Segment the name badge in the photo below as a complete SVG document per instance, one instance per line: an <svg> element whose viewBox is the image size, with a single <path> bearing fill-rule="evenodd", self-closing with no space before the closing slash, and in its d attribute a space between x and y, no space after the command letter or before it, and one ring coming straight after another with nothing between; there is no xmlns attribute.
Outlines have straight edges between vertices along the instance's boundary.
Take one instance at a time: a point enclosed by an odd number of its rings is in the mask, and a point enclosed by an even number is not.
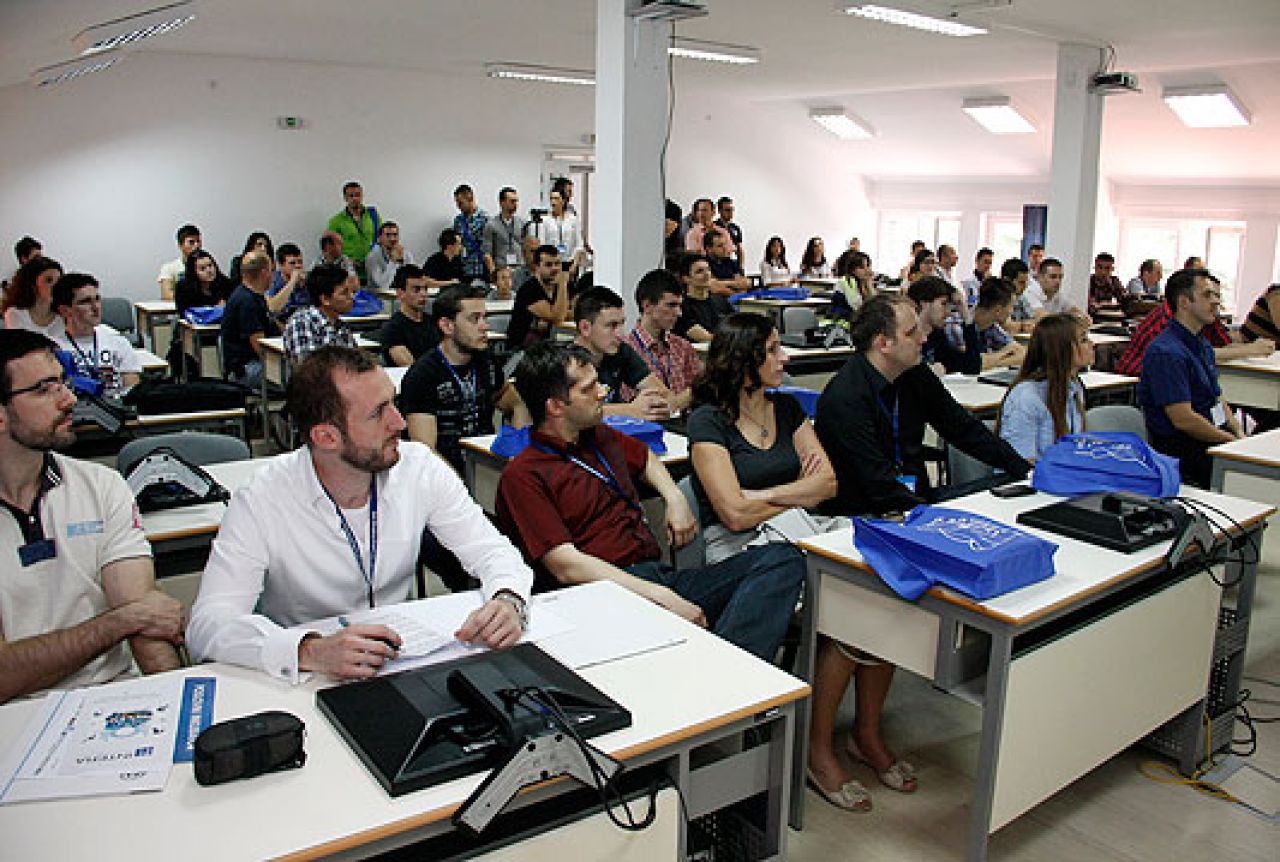
<svg viewBox="0 0 1280 862"><path fill-rule="evenodd" d="M917 477L912 475L898 475L897 480L912 493L916 493L917 487Z"/></svg>
<svg viewBox="0 0 1280 862"><path fill-rule="evenodd" d="M100 520L93 520L89 521L68 524L67 529L67 534L68 538L73 538L81 536L102 534L104 531L104 523Z"/></svg>
<svg viewBox="0 0 1280 862"><path fill-rule="evenodd" d="M56 558L56 545L51 539L44 539L18 547L20 561L23 567L29 567L44 561Z"/></svg>
<svg viewBox="0 0 1280 862"><path fill-rule="evenodd" d="M520 258L519 254L513 252L506 255L506 262L509 267L517 267L520 263Z"/></svg>
<svg viewBox="0 0 1280 862"><path fill-rule="evenodd" d="M1227 418L1225 410L1221 402L1217 402L1213 407L1211 413L1211 420L1215 427L1223 427L1227 422Z"/></svg>

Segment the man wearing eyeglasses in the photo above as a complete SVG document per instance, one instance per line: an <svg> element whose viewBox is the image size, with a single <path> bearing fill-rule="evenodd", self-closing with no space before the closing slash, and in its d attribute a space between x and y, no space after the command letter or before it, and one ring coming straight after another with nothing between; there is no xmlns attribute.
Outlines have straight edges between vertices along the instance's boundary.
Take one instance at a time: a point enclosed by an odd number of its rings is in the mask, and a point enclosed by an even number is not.
<svg viewBox="0 0 1280 862"><path fill-rule="evenodd" d="M175 647L182 642L185 615L181 604L156 590L150 551L131 492L121 476L106 467L52 453L76 440L70 426L75 397L68 388L52 340L28 331L0 330L0 702L50 688L71 688L110 681L139 668L148 674L180 667Z"/></svg>

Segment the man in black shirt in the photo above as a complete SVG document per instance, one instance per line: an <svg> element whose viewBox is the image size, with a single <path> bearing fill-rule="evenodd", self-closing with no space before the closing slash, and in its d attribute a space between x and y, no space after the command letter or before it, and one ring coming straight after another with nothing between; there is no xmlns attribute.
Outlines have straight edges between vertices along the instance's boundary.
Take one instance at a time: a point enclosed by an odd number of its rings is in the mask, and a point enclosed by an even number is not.
<svg viewBox="0 0 1280 862"><path fill-rule="evenodd" d="M234 381L255 388L261 385L262 368L260 339L280 335L280 328L269 312L265 294L271 282L270 260L263 251L251 251L243 256L240 270L242 283L235 288L226 302L220 335L225 376Z"/></svg>
<svg viewBox="0 0 1280 862"><path fill-rule="evenodd" d="M555 325L567 319L569 315L569 274L562 269L559 252L555 246L544 243L535 251L535 275L519 286L514 302L512 316L508 327L507 342L512 352L526 348L548 337Z"/></svg>
<svg viewBox="0 0 1280 862"><path fill-rule="evenodd" d="M463 468L460 438L494 433L493 416L495 406L508 413L518 399L513 388L503 381L488 352L488 329L484 287L456 284L442 291L434 302L432 317L441 334L440 344L420 357L405 375L399 398L399 409L405 417L410 439L428 444L461 473Z"/></svg>
<svg viewBox="0 0 1280 862"><path fill-rule="evenodd" d="M411 264L404 264L397 271L391 284L397 295L398 309L381 329L380 340L382 345L384 364L390 366L408 367L439 342L439 331L427 313L428 297L427 280L421 268Z"/></svg>
<svg viewBox="0 0 1280 862"><path fill-rule="evenodd" d="M440 233L438 240L440 250L427 258L423 266L428 288L432 290L438 290L453 284L462 283L465 278L462 257L463 246L460 234L451 228L447 228Z"/></svg>
<svg viewBox="0 0 1280 862"><path fill-rule="evenodd" d="M713 279L710 264L705 256L696 254L685 254L679 263L679 275L686 292L683 299L681 315L672 331L692 342L710 342L720 321L734 311L726 297L711 294L711 288Z"/></svg>
<svg viewBox="0 0 1280 862"><path fill-rule="evenodd" d="M662 421L669 416L668 394L662 383L635 349L624 340L625 320L625 304L622 298L607 287L595 286L580 294L575 307L575 325L577 332L574 343L588 350L596 366L599 382L607 391L604 397L604 414L626 415L653 421Z"/></svg>
<svg viewBox="0 0 1280 862"><path fill-rule="evenodd" d="M735 205L733 199L727 196L723 196L718 199L717 204L718 217L714 224L727 230L732 240L733 247L732 252L740 266L745 263L746 256L743 241L743 234L740 226L733 221L735 214Z"/></svg>
<svg viewBox="0 0 1280 862"><path fill-rule="evenodd" d="M710 267L713 278L711 292L717 295L728 296L750 289L750 281L745 277L741 264L730 256L729 244L725 234L718 231L707 231L704 240L704 248Z"/></svg>
<svg viewBox="0 0 1280 862"><path fill-rule="evenodd" d="M846 514L905 512L933 496L924 462L924 428L929 424L950 445L1015 477L1023 478L1031 468L1014 450L956 402L934 373L920 361L924 335L913 303L905 297L875 297L862 306L850 329L854 346L858 350L830 382L819 399L815 429L836 470L839 489L836 497L823 506L827 512Z"/></svg>

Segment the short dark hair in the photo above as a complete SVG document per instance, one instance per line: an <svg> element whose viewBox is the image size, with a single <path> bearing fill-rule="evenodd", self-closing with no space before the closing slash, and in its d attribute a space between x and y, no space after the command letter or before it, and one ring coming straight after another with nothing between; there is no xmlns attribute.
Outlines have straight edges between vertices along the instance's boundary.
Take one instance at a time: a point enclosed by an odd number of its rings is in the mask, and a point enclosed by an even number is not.
<svg viewBox="0 0 1280 862"><path fill-rule="evenodd" d="M555 178L552 184L551 191L560 193L563 198L565 189L574 184L571 178L564 176L559 177Z"/></svg>
<svg viewBox="0 0 1280 862"><path fill-rule="evenodd" d="M1105 263L1115 263L1115 257L1111 254L1107 252L1100 252L1094 257L1095 264L1100 262Z"/></svg>
<svg viewBox="0 0 1280 862"><path fill-rule="evenodd" d="M445 228L440 233L438 239L438 245L442 251L447 248L458 242L460 238L460 234L452 228Z"/></svg>
<svg viewBox="0 0 1280 862"><path fill-rule="evenodd" d="M1045 251L1044 245L1037 243L1033 243L1028 246L1028 254L1034 251Z"/></svg>
<svg viewBox="0 0 1280 862"><path fill-rule="evenodd" d="M1063 264L1059 259L1051 257L1046 257L1041 261L1040 270L1042 271L1047 267L1054 267L1063 268Z"/></svg>
<svg viewBox="0 0 1280 862"><path fill-rule="evenodd" d="M398 268L393 278L391 286L394 291L399 292L405 290L409 279L423 278L425 274L421 267L414 264L404 264Z"/></svg>
<svg viewBox="0 0 1280 862"><path fill-rule="evenodd" d="M766 342L776 327L771 319L760 314L748 312L738 312L726 316L717 327L709 347L704 369L692 386L695 404L710 404L724 411L736 421L739 417L740 394L743 389L751 393L763 387L759 369L766 359Z"/></svg>
<svg viewBox="0 0 1280 862"><path fill-rule="evenodd" d="M487 289L481 286L466 284L455 284L442 289L433 302L431 317L437 328L440 318L455 320L457 316L462 310L462 304L464 300L485 298L488 293Z"/></svg>
<svg viewBox="0 0 1280 862"><path fill-rule="evenodd" d="M668 198L665 201L665 218L669 220L679 222L683 217L683 213L679 205L675 202Z"/></svg>
<svg viewBox="0 0 1280 862"><path fill-rule="evenodd" d="M678 275L688 278L694 265L699 262L710 262L705 255L691 252L683 254L679 257L678 268Z"/></svg>
<svg viewBox="0 0 1280 862"><path fill-rule="evenodd" d="M546 419L546 401L551 398L567 399L570 386L568 370L571 363L586 367L593 365L591 355L585 348L568 343L545 340L534 345L525 351L514 373L514 384L518 393L529 412L535 427L540 426Z"/></svg>
<svg viewBox="0 0 1280 862"><path fill-rule="evenodd" d="M1171 275L1166 283L1164 297L1171 311L1176 313L1178 309L1178 299L1184 296L1194 302L1194 291L1196 279L1202 277L1217 283L1217 279L1206 269L1200 268L1192 268L1179 270Z"/></svg>
<svg viewBox="0 0 1280 862"><path fill-rule="evenodd" d="M983 280L979 289L977 307L987 310L991 310L1002 307L1012 301L1014 296L1013 290L1008 283L1002 279L994 277L989 277Z"/></svg>
<svg viewBox="0 0 1280 862"><path fill-rule="evenodd" d="M877 337L895 338L897 331L897 308L900 306L914 309L914 303L906 297L877 295L864 302L851 323L851 339L855 349L864 353L870 349Z"/></svg>
<svg viewBox="0 0 1280 862"><path fill-rule="evenodd" d="M199 228L193 224L185 224L178 229L176 233L176 240L179 245L187 238L192 236L197 237L201 237L201 232Z"/></svg>
<svg viewBox="0 0 1280 862"><path fill-rule="evenodd" d="M379 237L386 229L393 228L399 230L399 227L397 223L393 221L385 221L380 224L378 231Z"/></svg>
<svg viewBox="0 0 1280 862"><path fill-rule="evenodd" d="M44 334L22 329L0 329L0 404L7 404L11 397L11 381L9 377L9 364L37 351L47 351L51 353L57 349L55 343Z"/></svg>
<svg viewBox="0 0 1280 862"><path fill-rule="evenodd" d="M311 429L320 424L333 424L345 434L347 427L345 414L347 406L334 381L334 371L339 370L352 374L366 373L379 367L373 357L365 351L344 346L328 345L313 352L293 368L287 386L286 396L288 412L298 424L302 439L308 443Z"/></svg>
<svg viewBox="0 0 1280 862"><path fill-rule="evenodd" d="M1149 273L1154 271L1156 267L1160 265L1160 261L1157 259L1145 259L1140 265L1139 272L1143 274Z"/></svg>
<svg viewBox="0 0 1280 862"><path fill-rule="evenodd" d="M73 272L62 275L54 285L51 292L51 307L56 311L64 307L70 307L74 301L75 292L84 287L99 287L99 282L94 276L84 273Z"/></svg>
<svg viewBox="0 0 1280 862"><path fill-rule="evenodd" d="M716 201L716 205L717 209L727 203L733 203L733 199L726 195L727 196L722 196Z"/></svg>
<svg viewBox="0 0 1280 862"><path fill-rule="evenodd" d="M500 202L509 194L517 194L517 190L509 186L505 186L498 191L498 201Z"/></svg>
<svg viewBox="0 0 1280 862"><path fill-rule="evenodd" d="M1187 257L1183 265L1183 269L1194 269L1193 264L1199 261L1203 262L1201 257L1197 255L1192 255Z"/></svg>
<svg viewBox="0 0 1280 862"><path fill-rule="evenodd" d="M453 195L456 197L463 194L474 194L472 187L468 184L463 183L458 185L453 191Z"/></svg>
<svg viewBox="0 0 1280 862"><path fill-rule="evenodd" d="M691 207L691 211L696 211L698 207L701 203L705 202L714 209L716 207L710 198L702 197L695 200Z"/></svg>
<svg viewBox="0 0 1280 862"><path fill-rule="evenodd" d="M22 237L15 243L14 250L15 256L20 263L29 255L33 252L44 250L42 245L38 240L28 235Z"/></svg>
<svg viewBox="0 0 1280 862"><path fill-rule="evenodd" d="M834 275L839 278L853 276L854 270L860 267L871 267L871 258L865 253L851 249L846 249L837 259L834 269Z"/></svg>
<svg viewBox="0 0 1280 862"><path fill-rule="evenodd" d="M635 301L638 309L642 311L647 304L651 305L659 303L665 294L669 293L679 296L683 296L684 291L678 279L670 271L663 269L653 269L640 278L634 293Z"/></svg>
<svg viewBox="0 0 1280 862"><path fill-rule="evenodd" d="M295 243L287 242L280 245L276 251L276 260L278 264L283 264L288 257L295 256L302 256L302 251Z"/></svg>
<svg viewBox="0 0 1280 862"><path fill-rule="evenodd" d="M362 188L361 182L356 181L348 181L343 185L342 190L344 195L349 189L354 188Z"/></svg>
<svg viewBox="0 0 1280 862"><path fill-rule="evenodd" d="M624 308L625 304L623 298L610 288L601 285L592 287L586 290L577 297L574 310L574 318L575 324L583 320L594 322L599 316L603 310L611 308Z"/></svg>
<svg viewBox="0 0 1280 862"><path fill-rule="evenodd" d="M540 244L536 250L534 257L535 265L540 265L544 257L559 257L560 253L556 246L549 244Z"/></svg>
<svg viewBox="0 0 1280 862"><path fill-rule="evenodd" d="M1027 264L1019 258L1010 258L1003 262L1001 269L1001 277L1008 281L1013 282L1019 274L1025 273L1029 273L1029 268Z"/></svg>
<svg viewBox="0 0 1280 862"><path fill-rule="evenodd" d="M910 285L907 291L907 296L918 308L939 298L950 297L956 288L938 276L925 276Z"/></svg>
<svg viewBox="0 0 1280 862"><path fill-rule="evenodd" d="M981 247L975 254L975 261L983 256L994 256L994 253L992 249L987 247Z"/></svg>
<svg viewBox="0 0 1280 862"><path fill-rule="evenodd" d="M337 243L341 242L341 236L332 231L326 231L321 236L319 242L320 249L322 253L326 252L329 248L334 247Z"/></svg>
<svg viewBox="0 0 1280 862"><path fill-rule="evenodd" d="M338 264L327 263L315 266L308 274L304 283L304 287L311 299L311 303L317 307L321 304L321 299L331 297L335 290L347 280L349 276L348 269Z"/></svg>

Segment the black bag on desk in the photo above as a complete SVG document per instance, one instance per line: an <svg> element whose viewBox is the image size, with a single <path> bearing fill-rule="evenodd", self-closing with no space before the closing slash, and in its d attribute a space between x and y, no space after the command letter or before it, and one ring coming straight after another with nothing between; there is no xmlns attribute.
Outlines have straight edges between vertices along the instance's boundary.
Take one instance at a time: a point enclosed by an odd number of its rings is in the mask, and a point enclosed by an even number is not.
<svg viewBox="0 0 1280 862"><path fill-rule="evenodd" d="M195 741L194 754L194 772L198 784L209 786L280 770L301 767L306 759L303 743L305 725L296 716L282 711L267 711L253 715L214 724L202 731Z"/></svg>
<svg viewBox="0 0 1280 862"><path fill-rule="evenodd" d="M244 408L249 390L238 384L211 378L198 378L186 383L174 383L155 380L143 380L130 389L123 401L136 407L139 414L150 415Z"/></svg>

